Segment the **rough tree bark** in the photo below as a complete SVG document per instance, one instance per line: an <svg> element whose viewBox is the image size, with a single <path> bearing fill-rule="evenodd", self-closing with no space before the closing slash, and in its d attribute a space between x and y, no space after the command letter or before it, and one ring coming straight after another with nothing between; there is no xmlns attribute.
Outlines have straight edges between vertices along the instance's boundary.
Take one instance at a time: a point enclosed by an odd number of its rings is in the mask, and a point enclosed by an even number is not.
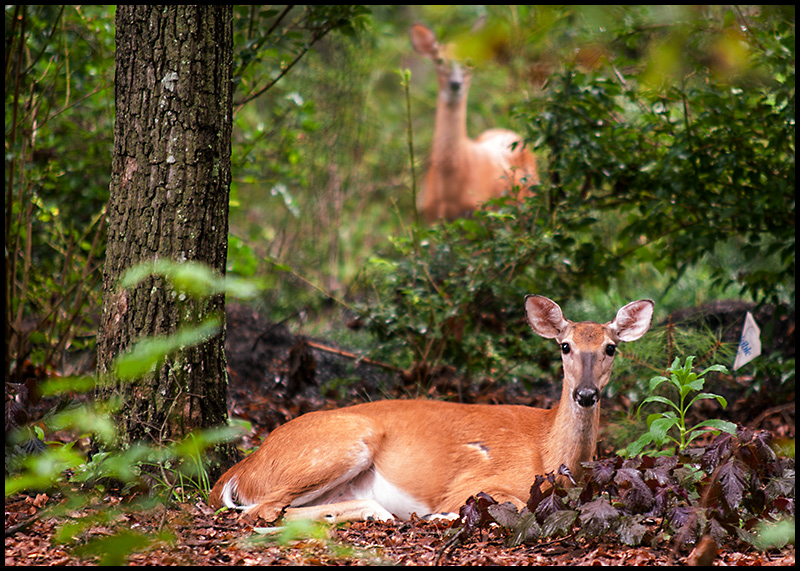
<svg viewBox="0 0 800 571"><path fill-rule="evenodd" d="M232 9L228 6L175 6L118 6L116 17L116 119L110 190L108 243L104 273L103 310L98 339L98 370L110 391L123 398L118 421L123 446L140 440L162 443L178 440L192 430L226 422L226 384L224 295L197 300L178 295L164 278L151 276L134 288L122 289L117 282L122 274L133 265L146 260L201 261L222 275L226 265L232 116ZM121 382L114 377L113 360L141 338L174 333L181 324L201 322L209 315L218 314L223 324L221 332L201 344L178 351L154 371L136 382Z"/></svg>

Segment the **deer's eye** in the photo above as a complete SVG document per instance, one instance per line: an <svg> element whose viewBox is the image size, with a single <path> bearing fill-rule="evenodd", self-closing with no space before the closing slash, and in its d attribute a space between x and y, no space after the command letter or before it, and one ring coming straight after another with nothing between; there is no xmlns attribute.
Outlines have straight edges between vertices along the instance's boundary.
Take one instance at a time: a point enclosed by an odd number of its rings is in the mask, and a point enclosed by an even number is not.
<svg viewBox="0 0 800 571"><path fill-rule="evenodd" d="M569 344L565 342L561 344L561 350L563 354L567 354L570 353L571 349Z"/></svg>
<svg viewBox="0 0 800 571"><path fill-rule="evenodd" d="M616 350L616 346L612 344L610 344L606 346L605 352L607 356L614 356Z"/></svg>

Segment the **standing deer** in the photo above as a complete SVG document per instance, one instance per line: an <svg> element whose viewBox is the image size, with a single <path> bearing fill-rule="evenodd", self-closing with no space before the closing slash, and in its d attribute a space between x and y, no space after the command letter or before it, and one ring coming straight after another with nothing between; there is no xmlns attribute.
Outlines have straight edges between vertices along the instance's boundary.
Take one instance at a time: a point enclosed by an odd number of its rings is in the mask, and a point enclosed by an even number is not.
<svg viewBox="0 0 800 571"><path fill-rule="evenodd" d="M210 495L210 505L237 508L268 521L276 520L286 508L286 517L342 521L372 518L384 520L441 512L455 512L472 495L483 491L499 502L511 501L519 508L525 505L534 478L566 465L576 477L581 475L581 463L593 458L599 427L600 391L608 384L617 343L640 339L651 326L654 304L650 299L632 302L619 309L614 320L604 324L566 321L558 304L544 297L531 294L525 298L526 319L535 333L556 340L561 347L564 375L560 404L549 410L513 405L464 404L429 400L386 400L361 404L337 410L312 412L294 419L271 432L258 450L227 471L216 483Z"/></svg>
<svg viewBox="0 0 800 571"><path fill-rule="evenodd" d="M520 199L530 194L529 187L539 183L535 158L523 145L523 137L507 129L489 129L473 140L467 136L467 99L472 70L446 58L445 47L438 43L432 31L423 25L416 24L410 28L411 42L416 52L431 59L436 66L438 93L430 167L426 176L422 208L427 222L432 223L443 218L450 220L472 213L483 202L508 193L514 186L520 185Z"/></svg>

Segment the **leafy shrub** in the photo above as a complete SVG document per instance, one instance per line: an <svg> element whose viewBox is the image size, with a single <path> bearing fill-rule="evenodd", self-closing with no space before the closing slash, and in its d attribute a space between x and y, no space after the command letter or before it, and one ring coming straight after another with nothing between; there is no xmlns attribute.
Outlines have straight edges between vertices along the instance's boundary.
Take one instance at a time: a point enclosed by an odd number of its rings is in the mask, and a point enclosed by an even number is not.
<svg viewBox="0 0 800 571"><path fill-rule="evenodd" d="M151 509L156 502L184 501L189 495L207 498L211 485L207 468L213 461L213 448L231 439L239 431L234 425L198 430L187 434L178 442L146 444L139 442L120 447L119 428L114 416L120 413L121 399L113 396L86 404L73 403L61 407L41 421L48 431L65 430L82 436L92 436L94 445L105 449L89 454L77 445L79 439L65 443L43 442L44 432L40 426L35 427L36 454L27 453L20 444L32 435L28 427L20 427L9 435L6 450L5 496L35 490L61 496L64 500L59 507L48 508L45 513L63 518L57 535L63 543L71 543L95 523L113 521L124 509L105 506L94 516L74 518L73 512L95 507L100 501L98 496L110 488L120 489L138 499L126 505L125 511ZM252 282L217 275L206 265L194 262L176 263L163 260L141 262L129 269L121 279L122 287L132 287L152 273L169 280L177 296L185 302L189 298L204 298L223 292L242 299L252 299L259 290ZM219 321L213 317L199 323L194 315L187 318L179 330L171 335L139 339L127 353L119 354L114 363L115 374L123 382L135 382L168 357L203 342L218 331ZM156 541L171 541L169 532L148 535L119 529L112 536L89 540L75 548L76 555L99 555L101 563L120 563L133 551L146 548ZM41 391L47 395L64 395L75 392L89 392L103 382L88 376L76 379L57 378L44 384ZM146 488L152 495L144 500L139 492Z"/></svg>
<svg viewBox="0 0 800 571"><path fill-rule="evenodd" d="M109 535L87 539L85 533L98 523L113 524L122 514L151 509L160 502L184 501L187 495L207 497L210 487L206 466L209 449L232 438L238 430L231 426L190 433L183 441L166 446L134 445L127 449L108 452L96 452L90 456L78 444L79 438L66 443L45 442L42 450L32 455L6 451L6 465L5 496L35 492L59 498L59 502L41 510L34 518L55 517L59 524L53 541L75 547L73 551L77 556L98 556L101 563L120 564L133 552L145 549L160 541L173 541L169 530L160 530L153 534L144 534L121 528ZM113 418L118 409L113 402L98 402L92 405L70 406L48 418L44 424L48 431L68 430L83 437L89 435L102 442L113 442L117 436ZM80 384L87 391L94 387L93 379L80 379L78 384L58 378L43 389L53 394L72 391ZM109 505L105 493L110 489L120 490L132 499L124 505ZM10 436L12 440L27 433L22 430ZM141 490L149 490L151 495L142 494Z"/></svg>
<svg viewBox="0 0 800 571"><path fill-rule="evenodd" d="M59 367L69 352L92 349L94 341L92 316L100 312L97 288L105 243L105 209L109 180L109 149L113 134L113 88L114 31L107 6L42 6L6 5L7 85L5 104L6 126L6 198L5 205L6 283L7 301L4 314L7 348L5 364L6 377L22 383L26 361L47 369Z"/></svg>
<svg viewBox="0 0 800 571"><path fill-rule="evenodd" d="M375 296L364 305L362 317L390 354L407 366L414 362L427 372L444 363L470 374L482 371L494 376L510 369L521 356L533 357L519 306L525 293L541 293L557 299L579 300L591 287L608 292L635 265L656 269L673 285L692 267L710 261L711 287L739 286L740 292L760 301L794 300L794 26L779 11L763 10L752 16L744 35L735 29L736 15L702 12L702 21L674 21L664 26L644 26L640 18L620 18L607 36L607 62L589 70L570 64L552 74L543 96L517 107L517 115L528 127L528 142L541 155L542 182L535 197L520 209L509 203L502 210L480 210L472 218L423 230L412 229L410 235L393 239L385 252L371 260L364 282ZM708 45L740 51L729 74L701 55ZM669 73L658 73L668 49L686 51L686 61ZM723 265L715 261L723 242L741 257ZM646 51L653 53L652 58L629 58Z"/></svg>
<svg viewBox="0 0 800 571"><path fill-rule="evenodd" d="M698 21L673 22L657 31L634 20L619 22L608 55L610 64L590 73L572 66L553 76L546 98L519 109L538 148L549 151L549 208L553 211L581 212L589 209L615 214L618 223L606 237L622 263L630 255L663 271L672 269L678 277L692 266L713 256L723 241L734 243L741 252L739 271L714 266L711 282L722 285L735 284L757 300L794 299L795 204L794 91L794 24L779 13L765 9L748 21L746 35L733 31L733 15L717 23L704 12ZM702 55L704 45L716 46L733 59L731 69L720 69ZM669 59L665 45L685 53L675 71L654 72ZM630 67L629 50L644 50L654 54L644 67Z"/></svg>
<svg viewBox="0 0 800 571"><path fill-rule="evenodd" d="M515 544L574 533L583 537L598 537L613 533L625 544L637 545L675 538L677 545L695 544L703 534L709 534L719 545L731 539L741 539L757 546L759 540L751 531L759 521L794 517L794 460L777 457L770 446L771 435L766 431L754 431L740 426L735 435L722 433L707 447L690 449L684 455L623 459L619 457L584 463L588 469L581 487L566 489L553 473L535 478L527 505L519 513L511 503L498 504L485 495L470 500L462 511L462 529L473 529L493 521L509 530L508 543ZM466 539L468 532L463 532L460 539Z"/></svg>
<svg viewBox="0 0 800 571"><path fill-rule="evenodd" d="M375 296L361 307L363 321L381 344L380 351L406 366L417 363L426 372L446 364L469 376L480 372L499 377L517 362L535 361L536 347L525 321L522 302L526 294L539 293L558 299L577 298L582 286L607 282L620 268L602 248L596 248L580 238L579 229L593 222L588 212L551 220L543 214L540 197L534 197L521 206L502 199L479 211L472 217L422 230L414 230L410 236L392 239L386 253L370 260L364 279Z"/></svg>

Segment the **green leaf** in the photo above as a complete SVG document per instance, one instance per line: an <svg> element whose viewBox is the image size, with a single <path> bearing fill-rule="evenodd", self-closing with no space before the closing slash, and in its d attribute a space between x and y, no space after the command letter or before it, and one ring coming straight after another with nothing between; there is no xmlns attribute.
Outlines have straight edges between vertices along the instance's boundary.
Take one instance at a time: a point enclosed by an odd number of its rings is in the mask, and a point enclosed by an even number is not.
<svg viewBox="0 0 800 571"><path fill-rule="evenodd" d="M527 541L531 541L542 536L542 530L538 523L534 514L527 512L523 515L520 514L518 523L513 526L512 532L509 538L509 545L514 546L519 545ZM493 505L487 509L494 515Z"/></svg>
<svg viewBox="0 0 800 571"><path fill-rule="evenodd" d="M649 396L640 404L639 409L640 413L642 406L648 403L653 402L658 402L669 406L679 411L679 407L669 399L661 396L656 395L654 396Z"/></svg>
<svg viewBox="0 0 800 571"><path fill-rule="evenodd" d="M177 291L186 293L194 297L207 297L222 290L224 288L222 281L207 265L195 262L186 262L188 263L178 264L165 272L165 276L170 280Z"/></svg>
<svg viewBox="0 0 800 571"><path fill-rule="evenodd" d="M654 443L659 446L663 445L668 439L668 431L679 423L679 418L660 418L654 420L650 426L650 432L653 437Z"/></svg>
<svg viewBox="0 0 800 571"><path fill-rule="evenodd" d="M558 510L548 515L542 525L542 534L546 537L553 537L568 534L571 530L572 526L580 513L574 510Z"/></svg>
<svg viewBox="0 0 800 571"><path fill-rule="evenodd" d="M697 401L707 399L715 399L719 402L723 409L727 407L727 402L725 398L719 395L711 393L700 393L693 398L686 407L687 409L691 406Z"/></svg>
<svg viewBox="0 0 800 571"><path fill-rule="evenodd" d="M53 378L55 379L48 379L39 385L39 389L43 396L50 396L62 394L70 392L86 393L94 389L96 385L96 379L92 376L87 375L85 376Z"/></svg>
<svg viewBox="0 0 800 571"><path fill-rule="evenodd" d="M195 326L185 326L172 335L149 338L144 339L134 344L131 350L117 358L115 362L115 375L121 379L133 379L141 377L152 371L164 361L166 357L182 349L202 343L217 334L220 329L220 318L209 318L202 324Z"/></svg>
<svg viewBox="0 0 800 571"><path fill-rule="evenodd" d="M75 548L72 552L79 557L94 556L99 557L99 565L110 566L121 566L126 563L131 553L141 550L152 543L154 539L144 534L128 529L121 529L114 534L91 539L86 543Z"/></svg>
<svg viewBox="0 0 800 571"><path fill-rule="evenodd" d="M293 272L292 268L285 264L280 263L267 255L266 259L271 263L274 270L281 272Z"/></svg>
<svg viewBox="0 0 800 571"><path fill-rule="evenodd" d="M177 263L165 260L154 260L140 263L127 270L119 281L123 288L133 288L150 275L160 275L169 281L176 291L198 298L206 297L220 293L227 292L238 299L254 299L258 294L261 288L258 281L253 279L246 279L230 276L223 278L204 263L190 261L182 263ZM283 271L284 266L277 265L276 269Z"/></svg>
<svg viewBox="0 0 800 571"><path fill-rule="evenodd" d="M653 442L653 436L650 432L646 432L639 437L635 442L627 446L626 450L629 457L633 457L641 454L642 450L647 446Z"/></svg>
<svg viewBox="0 0 800 571"><path fill-rule="evenodd" d="M737 429L737 424L728 421L717 419L708 419L700 422L698 424L691 428L689 432L693 432L702 427L707 427L715 430L719 430L735 436Z"/></svg>
<svg viewBox="0 0 800 571"><path fill-rule="evenodd" d="M669 380L668 378L661 376L656 376L651 378L649 382L650 384L650 392L653 392L658 386L664 382L668 382Z"/></svg>
<svg viewBox="0 0 800 571"><path fill-rule="evenodd" d="M706 373L713 371L727 374L729 372L727 368L723 365L719 364L715 364L705 369L701 374L701 376L705 376Z"/></svg>
<svg viewBox="0 0 800 571"><path fill-rule="evenodd" d="M254 278L248 278L246 279L227 275L224 281L224 289L226 293L236 299L245 301L257 299L264 289L261 283Z"/></svg>

